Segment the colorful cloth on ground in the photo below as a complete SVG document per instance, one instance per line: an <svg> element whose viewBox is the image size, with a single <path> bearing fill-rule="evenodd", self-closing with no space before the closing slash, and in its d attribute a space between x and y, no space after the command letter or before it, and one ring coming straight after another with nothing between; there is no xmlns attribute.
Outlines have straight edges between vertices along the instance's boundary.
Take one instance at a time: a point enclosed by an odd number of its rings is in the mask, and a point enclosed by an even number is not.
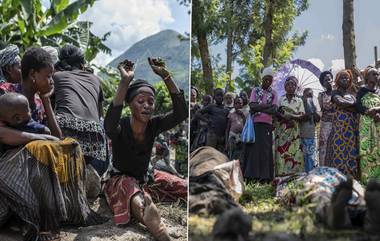
<svg viewBox="0 0 380 241"><path fill-rule="evenodd" d="M363 183L367 183L370 178L380 178L380 123L376 123L370 116L365 115L361 115L360 120L360 157L360 161L361 179ZM362 105L367 108L380 107L380 96L374 93L369 92L361 98Z"/></svg>
<svg viewBox="0 0 380 241"><path fill-rule="evenodd" d="M315 159L315 139L313 138L301 138L302 148L302 150L304 154L305 172L308 172L312 170L315 166L314 167Z"/></svg>
<svg viewBox="0 0 380 241"><path fill-rule="evenodd" d="M104 186L104 192L108 203L114 215L114 221L116 225L129 223L131 216L130 206L131 198L138 193L145 192L150 194L155 202L168 201L175 201L181 198L185 203L187 199L187 184L186 180L159 170L154 170L154 184L147 186L143 189L139 186L139 182L135 178L124 175L117 175L110 178Z"/></svg>
<svg viewBox="0 0 380 241"><path fill-rule="evenodd" d="M317 209L320 209L330 202L331 198L336 186L341 182L347 180L346 176L335 168L325 167L318 167L307 173L301 173L285 177L279 177L274 181L277 183L276 192L276 196L280 201L282 203L287 206L302 205L313 203L317 205ZM354 179L353 186L354 191L350 200L348 204L352 207L364 206L364 188Z"/></svg>
<svg viewBox="0 0 380 241"><path fill-rule="evenodd" d="M10 150L3 155L0 159L0 203L0 218L5 218L4 211L15 214L28 224L27 229L27 236L31 238L28 240L37 240L41 230L57 231L61 223L68 223L72 225L80 225L85 226L99 224L106 220L95 213L91 210L86 199L83 180L84 180L84 166L83 157L80 149L78 143L71 139L67 139L58 142L44 141L37 141L31 142L24 147ZM5 221L0 219L0 223Z"/></svg>
<svg viewBox="0 0 380 241"><path fill-rule="evenodd" d="M351 175L354 177L358 177L358 161L357 163L358 155L358 119L356 113L344 109L338 108L334 103L334 120L331 133L328 139L326 158L328 166L336 168L340 171L346 175Z"/></svg>
<svg viewBox="0 0 380 241"><path fill-rule="evenodd" d="M148 192L156 202L171 202L176 201L179 199L186 202L187 198L187 181L174 175L158 170L154 170L154 183L147 186L144 190Z"/></svg>
<svg viewBox="0 0 380 241"><path fill-rule="evenodd" d="M40 123L45 124L46 114L43 106L42 101L36 93L34 100L34 108L31 108L31 113L32 119ZM0 95L7 93L13 92L20 93L22 92L21 85L19 84L14 84L6 82L4 83L0 83Z"/></svg>
<svg viewBox="0 0 380 241"><path fill-rule="evenodd" d="M264 90L260 87L256 87L252 90L250 98L250 102L254 102L260 104L271 104L276 105L278 100L278 97L276 92L270 88L268 90ZM265 113L261 113L259 112L260 113L255 113L254 118L254 122L258 122L263 123L272 124L272 116Z"/></svg>
<svg viewBox="0 0 380 241"><path fill-rule="evenodd" d="M327 149L328 139L330 134L332 130L333 123L331 122L320 121L320 127L319 132L320 130L319 145L318 149L319 151L319 166L327 166L328 164L326 158Z"/></svg>
<svg viewBox="0 0 380 241"><path fill-rule="evenodd" d="M276 175L286 175L304 171L304 163L303 156L300 139L300 135L299 126L298 122L292 121L294 123L290 127L288 122L276 121L275 124L276 129L275 132L275 149L274 153L275 165L275 171ZM285 113L294 114L304 113L303 101L299 97L295 97L289 102L286 96L282 96L279 103L279 107L283 109Z"/></svg>
<svg viewBox="0 0 380 241"><path fill-rule="evenodd" d="M62 131L64 136L70 137L76 139L80 145L84 155L105 162L107 159L107 153L106 148L107 142L105 132L103 127L98 123L94 121L90 121L84 120L67 115L58 114L56 117L58 123Z"/></svg>

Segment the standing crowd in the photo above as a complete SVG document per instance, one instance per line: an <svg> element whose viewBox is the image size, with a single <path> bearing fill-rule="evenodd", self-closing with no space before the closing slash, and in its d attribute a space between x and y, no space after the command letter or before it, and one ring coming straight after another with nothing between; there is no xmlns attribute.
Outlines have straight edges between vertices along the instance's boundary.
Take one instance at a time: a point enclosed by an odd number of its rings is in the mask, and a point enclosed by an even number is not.
<svg viewBox="0 0 380 241"><path fill-rule="evenodd" d="M202 101L198 104L199 94L198 88L192 87L191 92L191 151L201 146L211 146L228 155L229 159L239 159L244 177L247 181L271 182L276 176L285 176L304 172L308 173L314 168L320 166L334 167L344 174L366 183L371 178L380 178L380 81L378 69L368 66L362 73L364 81L360 87L353 85L353 76L350 70L342 70L336 74L335 78L330 71L322 72L319 78L320 83L325 91L318 93L313 93L313 89L304 88L302 97L298 95L300 88L298 79L294 76L287 77L284 83L285 95L280 96L271 88L274 72L268 68L263 71L261 85L254 87L250 90L250 96L243 90L238 94L227 92L220 88L215 89L213 96L208 95L202 96ZM254 132L254 140L247 141L244 135L247 130ZM252 119L253 129L247 126ZM317 94L317 98L312 97Z"/></svg>

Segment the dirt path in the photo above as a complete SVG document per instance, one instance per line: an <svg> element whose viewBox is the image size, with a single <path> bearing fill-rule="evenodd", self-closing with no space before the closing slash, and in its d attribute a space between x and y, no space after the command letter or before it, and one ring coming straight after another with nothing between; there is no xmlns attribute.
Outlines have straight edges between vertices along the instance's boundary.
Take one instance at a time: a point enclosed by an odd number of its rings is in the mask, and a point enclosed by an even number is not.
<svg viewBox="0 0 380 241"><path fill-rule="evenodd" d="M108 222L101 225L77 228L64 228L61 233L62 241L147 241L154 240L143 225L137 224L133 224L123 227L119 227L114 224L112 220L112 214L106 204L105 200L98 198L91 206L95 211L107 217L111 218ZM183 241L187 241L187 222L186 207L177 203L170 204L157 204L164 222L168 226L168 231L173 240ZM18 234L9 230L0 230L0 241L22 241L22 237Z"/></svg>

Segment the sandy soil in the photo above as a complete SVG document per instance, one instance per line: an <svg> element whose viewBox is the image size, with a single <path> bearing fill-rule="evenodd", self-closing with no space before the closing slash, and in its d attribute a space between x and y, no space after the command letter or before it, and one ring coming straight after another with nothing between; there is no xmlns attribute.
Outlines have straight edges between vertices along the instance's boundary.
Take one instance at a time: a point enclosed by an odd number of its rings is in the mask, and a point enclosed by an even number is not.
<svg viewBox="0 0 380 241"><path fill-rule="evenodd" d="M88 227L72 228L63 228L61 234L61 241L144 241L154 240L143 225L136 223L122 227L119 227L114 224L112 220L112 214L105 201L104 198L99 198L90 205L95 211L111 219L108 222L101 225ZM167 204L157 204L164 222L167 225L168 231L173 240L183 241L187 240L187 222L186 207L178 203L169 203ZM22 241L22 237L18 234L9 230L2 229L0 232L0 241Z"/></svg>

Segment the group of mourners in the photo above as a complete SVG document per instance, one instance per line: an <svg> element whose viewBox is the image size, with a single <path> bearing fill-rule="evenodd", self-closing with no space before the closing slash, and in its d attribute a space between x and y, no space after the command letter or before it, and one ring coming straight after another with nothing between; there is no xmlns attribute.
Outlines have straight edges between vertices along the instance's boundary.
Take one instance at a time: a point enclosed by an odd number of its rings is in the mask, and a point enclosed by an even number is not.
<svg viewBox="0 0 380 241"><path fill-rule="evenodd" d="M286 204L305 203L305 199L315 202L317 206L316 212L318 217L329 226L335 228L345 228L357 225L365 226L367 230L376 232L380 227L379 212L376 204L380 199L380 135L380 83L379 72L375 67L369 66L362 71L363 83L355 85L351 70L341 70L335 76L329 71L322 72L319 78L320 84L325 89L314 98L313 89L307 88L302 90L303 96L298 96L301 90L296 76L288 76L284 82L285 95L279 96L271 87L274 74L270 68L264 69L262 76L261 86L253 87L249 98L244 90L237 95L219 88L215 89L213 96L204 95L201 103L196 103L199 92L194 86L191 90L191 149L195 150L201 146L211 146L228 155L231 160L239 159L242 173L247 183L251 181L276 184L276 196ZM254 132L254 140L248 142L244 136L249 131ZM252 120L253 129L247 123ZM361 184L367 185L366 191Z"/></svg>
<svg viewBox="0 0 380 241"><path fill-rule="evenodd" d="M191 120L191 139L192 151L201 146L206 145L214 147L228 155L230 159L240 159L243 174L246 179L266 182L272 181L275 176L283 176L303 172L307 173L317 166L326 166L336 168L344 174L361 180L365 183L372 177L380 177L380 124L380 82L379 73L376 68L369 66L363 71L364 83L360 88L354 88L352 73L348 70L343 70L337 73L334 80L333 74L329 71L322 72L319 80L325 91L318 93L318 98L314 98L313 90L309 88L304 89L302 96L297 95L299 88L299 82L296 77L292 76L287 77L284 83L285 95L280 96L271 88L274 72L266 68L262 76L262 85L252 89L249 99L244 89L238 96L230 92L224 93L223 89L214 89L214 96L204 95L201 103L197 103L198 89L192 87ZM244 142L242 135L248 118L252 118L255 138L253 143Z"/></svg>
<svg viewBox="0 0 380 241"><path fill-rule="evenodd" d="M75 46L67 45L59 49L48 46L28 48L21 58L19 48L14 45L9 45L0 50L0 224L0 228L16 222L26 241L60 240L60 229L62 225L90 226L103 223L108 220L91 210L87 198L91 192L93 198L100 194L93 190L101 187L100 178L102 176L102 191L114 215L114 223L119 224L128 224L132 217L145 225L156 240L171 240L169 235L156 207L152 201L172 201L180 199L187 201L187 189L186 180L162 171L153 169L148 171L155 139L159 134L175 127L187 118L188 110L183 91L179 90L161 59L148 58L151 68L165 83L172 99L173 107L171 112L157 115L153 115L155 108L155 89L148 81L140 79L134 80L133 62L126 60L119 64L121 79L114 97L103 120L103 97L100 79L86 65L83 52ZM129 106L132 115L125 117L121 116L124 105ZM89 179L96 183L88 184Z"/></svg>

